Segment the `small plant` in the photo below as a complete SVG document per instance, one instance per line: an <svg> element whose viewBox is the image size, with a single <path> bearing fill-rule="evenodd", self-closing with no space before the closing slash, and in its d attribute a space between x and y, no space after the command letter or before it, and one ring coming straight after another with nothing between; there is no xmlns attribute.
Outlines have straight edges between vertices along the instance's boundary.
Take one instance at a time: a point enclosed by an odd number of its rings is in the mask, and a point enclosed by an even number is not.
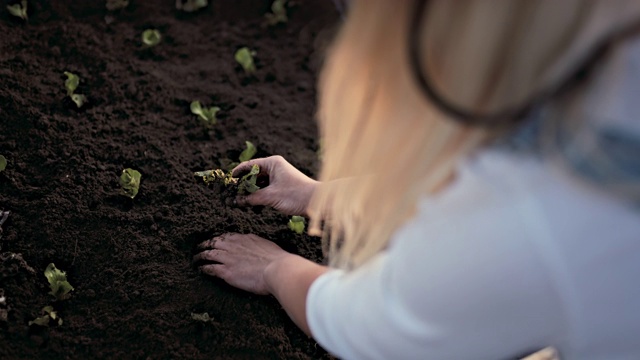
<svg viewBox="0 0 640 360"><path fill-rule="evenodd" d="M18 17L24 20L28 20L27 9L28 9L27 0L22 0L19 4L9 5L6 6L6 7L10 14L16 17Z"/></svg>
<svg viewBox="0 0 640 360"><path fill-rule="evenodd" d="M139 171L129 168L127 168L122 171L120 178L120 184L122 188L124 195L130 197L132 200L136 196L139 190L141 175Z"/></svg>
<svg viewBox="0 0 640 360"><path fill-rule="evenodd" d="M256 56L256 52L251 50L246 47L242 47L236 51L235 56L235 60L241 65L244 70L246 74L251 74L255 73L256 69L254 62L254 57Z"/></svg>
<svg viewBox="0 0 640 360"><path fill-rule="evenodd" d="M80 94L76 94L75 91L79 85L80 81L79 77L77 75L67 71L63 73L68 77L65 81L65 87L67 94L76 105L79 109L86 103L87 99L85 95Z"/></svg>
<svg viewBox="0 0 640 360"><path fill-rule="evenodd" d="M288 228L298 234L302 234L304 232L305 228L305 219L301 216L292 216L288 223Z"/></svg>
<svg viewBox="0 0 640 360"><path fill-rule="evenodd" d="M210 128L217 123L216 115L220 109L219 107L215 106L208 108L203 107L199 101L193 101L190 105L190 109L193 114L198 115L205 125Z"/></svg>
<svg viewBox="0 0 640 360"><path fill-rule="evenodd" d="M176 0L176 9L179 10L187 12L194 12L198 10L207 6L208 4L208 0L187 0L183 2L183 0Z"/></svg>
<svg viewBox="0 0 640 360"><path fill-rule="evenodd" d="M192 312L191 314L191 318L196 321L204 323L209 323L213 322L213 318L206 312L202 313L194 313Z"/></svg>
<svg viewBox="0 0 640 360"><path fill-rule="evenodd" d="M287 13L285 8L287 0L274 0L271 6L271 13L266 13L265 18L268 25L273 26L279 23L288 23L288 18Z"/></svg>
<svg viewBox="0 0 640 360"><path fill-rule="evenodd" d="M145 46L149 47L153 47L159 44L161 40L161 35L159 31L155 29L148 29L143 31L142 36L142 41Z"/></svg>
<svg viewBox="0 0 640 360"><path fill-rule="evenodd" d="M6 169L7 163L7 159L2 155L0 155L0 172L4 171Z"/></svg>
<svg viewBox="0 0 640 360"><path fill-rule="evenodd" d="M41 310L44 315L33 320L28 322L29 326L33 325L37 325L47 327L49 326L51 320L56 321L57 319L57 325L60 326L63 324L63 320L59 317L58 317L57 313L52 306L46 306Z"/></svg>
<svg viewBox="0 0 640 360"><path fill-rule="evenodd" d="M126 8L129 4L129 0L107 0L106 3L106 7L108 11L114 11Z"/></svg>
<svg viewBox="0 0 640 360"><path fill-rule="evenodd" d="M257 152L257 150L255 146L251 142L247 141L245 141L246 147L246 149L242 151L242 152L239 157L240 162L244 162L250 160Z"/></svg>
<svg viewBox="0 0 640 360"><path fill-rule="evenodd" d="M44 274L48 281L50 285L51 290L49 294L53 295L59 300L64 300L69 298L69 292L75 289L71 285L67 280L65 272L57 269L53 263L50 263L45 270Z"/></svg>
<svg viewBox="0 0 640 360"><path fill-rule="evenodd" d="M226 186L233 184L237 184L238 178L233 178L231 172L226 173L220 169L216 169L214 170L210 170L195 172L194 175L201 177L204 182L208 185L213 182L220 181Z"/></svg>
<svg viewBox="0 0 640 360"><path fill-rule="evenodd" d="M238 182L238 194L253 193L260 189L256 184L257 179L260 169L258 165L253 165L250 172L240 178Z"/></svg>

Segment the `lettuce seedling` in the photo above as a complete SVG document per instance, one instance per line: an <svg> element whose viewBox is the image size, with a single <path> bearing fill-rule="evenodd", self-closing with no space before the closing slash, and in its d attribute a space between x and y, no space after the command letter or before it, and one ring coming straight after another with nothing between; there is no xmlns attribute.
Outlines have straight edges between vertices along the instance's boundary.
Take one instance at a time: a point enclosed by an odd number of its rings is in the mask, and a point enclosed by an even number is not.
<svg viewBox="0 0 640 360"><path fill-rule="evenodd" d="M272 26L280 23L284 23L288 22L288 18L285 7L287 0L274 0L271 6L271 13L265 14L265 18L267 22L267 24Z"/></svg>
<svg viewBox="0 0 640 360"><path fill-rule="evenodd" d="M251 50L246 47L242 47L236 51L235 55L235 59L243 68L246 74L250 74L255 73L256 70L254 62L254 56L256 56L256 52Z"/></svg>
<svg viewBox="0 0 640 360"><path fill-rule="evenodd" d="M197 172L194 172L194 176L201 177L204 182L208 185L213 182L220 181L226 186L237 183L238 178L233 178L231 172L226 173L220 169L216 169L214 170L209 170Z"/></svg>
<svg viewBox="0 0 640 360"><path fill-rule="evenodd" d="M107 0L106 2L106 6L107 10L112 11L114 11L126 8L129 4L129 0Z"/></svg>
<svg viewBox="0 0 640 360"><path fill-rule="evenodd" d="M242 151L242 152L239 157L240 162L244 162L250 160L257 152L257 150L255 146L251 142L247 141L245 141L246 147L246 149Z"/></svg>
<svg viewBox="0 0 640 360"><path fill-rule="evenodd" d="M190 109L193 114L198 115L205 125L210 128L217 123L217 119L216 114L220 111L219 107L215 106L208 108L203 107L199 101L193 101L190 105Z"/></svg>
<svg viewBox="0 0 640 360"><path fill-rule="evenodd" d="M86 103L87 99L85 95L79 94L72 94L70 97L73 102L75 103L78 108L80 108Z"/></svg>
<svg viewBox="0 0 640 360"><path fill-rule="evenodd" d="M78 76L70 72L66 71L63 73L68 77L65 81L65 88L67 91L67 95L70 96L73 94L79 85L80 80Z"/></svg>
<svg viewBox="0 0 640 360"><path fill-rule="evenodd" d="M58 317L56 310L54 311L52 306L45 306L42 310L43 316L37 318L32 321L29 321L28 324L30 326L35 324L36 325L47 327L49 326L51 320L57 320L58 327L63 324L62 318Z"/></svg>
<svg viewBox="0 0 640 360"><path fill-rule="evenodd" d="M177 10L181 10L187 12L194 12L198 10L207 6L208 4L208 0L187 0L183 2L183 0L176 0L176 8Z"/></svg>
<svg viewBox="0 0 640 360"><path fill-rule="evenodd" d="M288 223L288 228L298 234L302 234L304 232L305 228L305 220L303 217L299 216L292 216Z"/></svg>
<svg viewBox="0 0 640 360"><path fill-rule="evenodd" d="M260 169L258 165L253 165L250 172L240 178L238 182L238 194L253 193L260 189L256 184L257 179Z"/></svg>
<svg viewBox="0 0 640 360"><path fill-rule="evenodd" d="M1 172L5 170L7 165L7 161L5 157L2 155L0 155L0 172Z"/></svg>
<svg viewBox="0 0 640 360"><path fill-rule="evenodd" d="M12 5L7 5L6 7L10 14L14 16L18 17L26 21L28 17L27 12L28 7L27 4L27 0L22 0L21 3Z"/></svg>
<svg viewBox="0 0 640 360"><path fill-rule="evenodd" d="M129 197L132 199L136 196L139 190L141 175L139 171L129 168L127 168L122 171L120 178L120 184L122 188L124 195Z"/></svg>
<svg viewBox="0 0 640 360"><path fill-rule="evenodd" d="M151 47L155 46L159 44L161 40L161 35L159 31L155 29L148 29L142 32L142 41L145 46L150 47Z"/></svg>
<svg viewBox="0 0 640 360"><path fill-rule="evenodd" d="M50 263L45 270L44 274L48 281L50 285L51 290L50 294L54 296L59 300L64 300L69 298L69 292L74 289L67 280L65 272L57 269L53 263Z"/></svg>

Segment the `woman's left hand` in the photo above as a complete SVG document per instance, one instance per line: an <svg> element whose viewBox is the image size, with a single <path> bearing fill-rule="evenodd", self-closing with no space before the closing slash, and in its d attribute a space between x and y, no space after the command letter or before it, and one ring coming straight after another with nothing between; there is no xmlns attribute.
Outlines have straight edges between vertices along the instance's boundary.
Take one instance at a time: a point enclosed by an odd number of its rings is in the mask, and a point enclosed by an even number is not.
<svg viewBox="0 0 640 360"><path fill-rule="evenodd" d="M194 263L200 263L204 261L217 263L201 265L199 268L203 273L220 278L235 287L257 294L268 295L269 291L264 276L265 268L274 261L283 257L291 255L272 242L252 234L244 234L228 233L203 242L198 246L202 251L193 257Z"/></svg>

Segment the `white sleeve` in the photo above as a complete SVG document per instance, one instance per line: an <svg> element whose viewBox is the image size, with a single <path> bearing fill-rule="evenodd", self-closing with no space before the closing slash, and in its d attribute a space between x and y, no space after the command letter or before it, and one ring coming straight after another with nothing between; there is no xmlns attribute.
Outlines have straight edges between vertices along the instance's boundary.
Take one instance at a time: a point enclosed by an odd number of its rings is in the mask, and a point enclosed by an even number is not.
<svg viewBox="0 0 640 360"><path fill-rule="evenodd" d="M438 220L417 217L399 231L389 249L352 272L336 270L328 272L313 283L307 297L307 319L313 336L326 350L343 359L498 359L511 358L559 342L566 334L563 301L539 247L531 240L537 236L523 221L521 209L516 205L485 207L456 214L455 219L443 216Z"/></svg>

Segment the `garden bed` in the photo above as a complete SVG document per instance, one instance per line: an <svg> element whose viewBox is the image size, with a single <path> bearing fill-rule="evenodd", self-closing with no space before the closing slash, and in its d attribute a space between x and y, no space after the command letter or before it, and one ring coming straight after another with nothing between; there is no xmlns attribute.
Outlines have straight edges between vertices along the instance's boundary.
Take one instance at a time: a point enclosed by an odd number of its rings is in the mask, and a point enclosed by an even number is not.
<svg viewBox="0 0 640 360"><path fill-rule="evenodd" d="M316 77L326 41L338 18L331 2L302 1L289 10L289 23L269 28L262 27L270 1L210 0L210 6L191 15L176 11L173 0L133 1L128 8L111 14L101 1L29 1L29 22L10 16L2 5L0 15L0 153L9 160L6 170L0 173L0 210L11 211L0 239L0 286L6 299L7 321L0 320L0 359L86 359L241 358L324 358L329 356L293 324L274 298L252 295L201 275L190 263L196 244L217 234L228 232L254 233L274 241L287 250L321 262L322 256L318 239L287 230L287 217L265 208L241 209L228 206L217 193L192 177L194 171L219 167L221 159L237 159L247 140L255 144L261 157L279 153L309 176L317 171L317 132L314 121ZM48 328L28 325L52 299L43 271L50 262L66 272L75 289L68 300L54 304L64 324ZM188 109L192 100L221 107L218 123L208 131ZM133 200L122 195L118 180L123 168L135 168L142 173L140 192ZM89 102L78 110L65 94L63 71L73 72L82 79L77 91L86 95ZM243 45L257 51L255 77L247 77L232 55ZM139 37L146 28L157 28L164 38L155 48L144 48ZM192 320L191 313L208 313L213 321L202 323Z"/></svg>

